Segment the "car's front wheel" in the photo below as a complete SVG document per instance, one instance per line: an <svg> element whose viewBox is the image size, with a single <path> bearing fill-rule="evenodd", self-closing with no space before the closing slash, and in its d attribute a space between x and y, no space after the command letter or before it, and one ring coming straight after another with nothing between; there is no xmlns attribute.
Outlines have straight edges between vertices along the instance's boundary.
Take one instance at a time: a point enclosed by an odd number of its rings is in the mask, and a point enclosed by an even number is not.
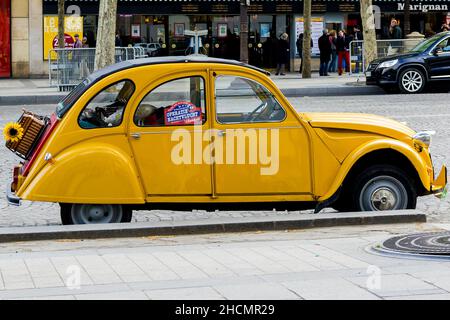
<svg viewBox="0 0 450 320"><path fill-rule="evenodd" d="M124 205L97 204L61 204L61 211L60 209L62 225L83 224L117 223L130 222L132 217L132 210Z"/></svg>
<svg viewBox="0 0 450 320"><path fill-rule="evenodd" d="M413 182L405 172L399 168L389 165L375 165L362 172L357 176L353 185L352 195L351 199L353 208L357 211L381 211L390 210L415 209L416 205L417 195Z"/></svg>
<svg viewBox="0 0 450 320"><path fill-rule="evenodd" d="M406 93L413 94L422 92L424 89L426 84L426 80L425 76L423 72L417 69L413 68L408 68L401 72L398 80L399 88L401 92Z"/></svg>

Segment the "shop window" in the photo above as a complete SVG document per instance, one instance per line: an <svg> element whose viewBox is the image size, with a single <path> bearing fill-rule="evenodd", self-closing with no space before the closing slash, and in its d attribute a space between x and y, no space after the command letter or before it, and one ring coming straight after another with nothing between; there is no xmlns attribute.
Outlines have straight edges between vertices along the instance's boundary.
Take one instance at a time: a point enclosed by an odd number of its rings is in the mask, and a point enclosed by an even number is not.
<svg viewBox="0 0 450 320"><path fill-rule="evenodd" d="M125 108L134 91L135 87L133 83L129 80L124 80L107 87L101 91L88 103L79 116L79 126L85 129L98 128L115 127L121 124Z"/></svg>
<svg viewBox="0 0 450 320"><path fill-rule="evenodd" d="M134 116L134 121L137 126L180 126L202 124L206 122L206 110L205 83L202 77L196 76L173 80L165 83L159 86L146 95L139 105Z"/></svg>
<svg viewBox="0 0 450 320"><path fill-rule="evenodd" d="M286 112L268 89L255 81L246 78L233 76L219 76L216 80L216 107L217 121L224 124L233 123L277 122L283 121L286 116Z"/></svg>

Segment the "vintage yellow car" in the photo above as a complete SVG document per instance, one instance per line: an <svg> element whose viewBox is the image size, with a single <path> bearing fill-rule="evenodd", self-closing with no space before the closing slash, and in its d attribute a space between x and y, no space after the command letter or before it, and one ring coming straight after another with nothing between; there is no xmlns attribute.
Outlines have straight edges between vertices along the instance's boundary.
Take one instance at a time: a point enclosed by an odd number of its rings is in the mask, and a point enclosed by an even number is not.
<svg viewBox="0 0 450 320"><path fill-rule="evenodd" d="M22 199L60 203L62 224L114 223L131 221L132 210L147 209L239 209L313 209L317 212L328 206L338 210L371 211L415 208L418 196L443 193L447 180L446 168L435 174L429 152L430 132L417 132L396 121L375 115L335 113L298 113L272 81L266 71L235 61L198 56L151 58L120 63L95 72L69 93L58 105L54 114L50 118L25 112L17 125L21 127L11 133L16 142L8 142L9 148L25 159L14 170L12 183L7 186L8 203L19 205Z"/></svg>

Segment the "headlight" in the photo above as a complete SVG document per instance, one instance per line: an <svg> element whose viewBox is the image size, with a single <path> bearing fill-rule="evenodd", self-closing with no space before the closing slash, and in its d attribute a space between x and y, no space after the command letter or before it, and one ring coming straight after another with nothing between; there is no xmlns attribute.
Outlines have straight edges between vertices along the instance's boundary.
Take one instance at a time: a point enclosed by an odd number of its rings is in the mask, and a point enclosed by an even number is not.
<svg viewBox="0 0 450 320"><path fill-rule="evenodd" d="M378 68L388 68L392 67L398 63L398 59L394 59L396 60L392 60L386 61L380 64Z"/></svg>
<svg viewBox="0 0 450 320"><path fill-rule="evenodd" d="M424 144L428 148L431 142L431 136L435 134L435 131L422 131L417 133L413 136L413 140L416 144L418 142Z"/></svg>

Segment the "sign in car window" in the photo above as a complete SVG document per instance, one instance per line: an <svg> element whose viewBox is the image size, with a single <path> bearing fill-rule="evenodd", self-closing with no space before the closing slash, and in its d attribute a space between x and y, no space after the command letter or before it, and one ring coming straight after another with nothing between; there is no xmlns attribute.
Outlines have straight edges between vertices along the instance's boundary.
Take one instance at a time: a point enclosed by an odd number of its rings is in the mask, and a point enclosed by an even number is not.
<svg viewBox="0 0 450 320"><path fill-rule="evenodd" d="M177 102L168 108L164 110L164 117L165 125L169 126L176 125L190 125L202 122L202 112L201 108L196 106L192 103L187 101L181 101Z"/></svg>

